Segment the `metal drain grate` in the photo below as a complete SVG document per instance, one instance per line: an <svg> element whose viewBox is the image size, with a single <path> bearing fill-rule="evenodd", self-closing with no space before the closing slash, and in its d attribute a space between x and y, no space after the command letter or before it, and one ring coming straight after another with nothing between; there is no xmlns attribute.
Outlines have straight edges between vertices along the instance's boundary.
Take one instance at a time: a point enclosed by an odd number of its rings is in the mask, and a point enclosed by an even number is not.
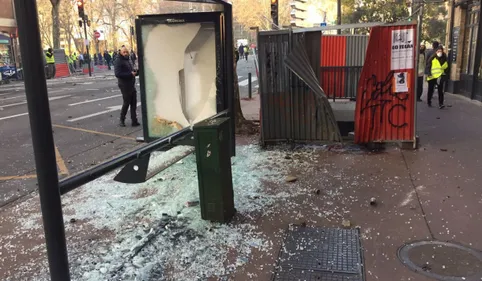
<svg viewBox="0 0 482 281"><path fill-rule="evenodd" d="M350 229L294 227L289 230L279 257L277 269L274 275L273 281L311 280L328 281L364 281L359 230Z"/></svg>

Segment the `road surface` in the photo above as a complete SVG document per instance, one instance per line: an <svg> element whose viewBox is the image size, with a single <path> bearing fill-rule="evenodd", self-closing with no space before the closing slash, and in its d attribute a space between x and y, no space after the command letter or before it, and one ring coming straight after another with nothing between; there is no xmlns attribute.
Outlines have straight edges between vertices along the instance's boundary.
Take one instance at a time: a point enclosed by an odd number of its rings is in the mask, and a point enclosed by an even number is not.
<svg viewBox="0 0 482 281"><path fill-rule="evenodd" d="M96 77L91 78L84 76L66 79L56 79L48 81L50 108L55 141L59 174L61 178L74 174L133 148L140 144L135 141L137 136L142 136L142 127L130 127L130 114L127 115L127 128L118 127L120 107L122 103L121 95L112 72L105 72ZM19 82L0 86L0 165L0 207L26 195L36 190L36 182L35 167L27 107L25 96L24 85ZM247 61L239 62L238 73L241 97L248 97L248 73L253 72L253 91L256 91L257 81L252 58ZM141 110L138 106L138 116L141 121Z"/></svg>

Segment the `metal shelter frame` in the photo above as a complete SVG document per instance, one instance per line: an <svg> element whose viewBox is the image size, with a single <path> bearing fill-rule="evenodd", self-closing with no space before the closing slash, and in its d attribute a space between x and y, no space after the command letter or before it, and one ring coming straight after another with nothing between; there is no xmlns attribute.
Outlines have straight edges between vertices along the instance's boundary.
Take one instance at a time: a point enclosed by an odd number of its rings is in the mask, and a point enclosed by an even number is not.
<svg viewBox="0 0 482 281"><path fill-rule="evenodd" d="M24 70L25 86L37 175L40 201L45 235L50 275L52 281L71 281L70 274L61 201L61 196L81 186L133 161L174 143L192 133L192 128L185 128L169 136L154 141L145 146L123 154L75 175L60 181L58 175L52 126L45 75L42 57L40 54L41 44L38 19L37 4L35 0L14 0L15 8L19 33L20 46ZM226 70L234 67L233 57L232 10L231 4L223 0L177 0L183 2L218 4L223 6L223 42L224 58L223 62ZM232 140L231 155L235 155L234 136L234 82L233 71L227 71L223 80L225 93L228 98L227 109L210 118L228 115L230 120L233 129L231 133Z"/></svg>

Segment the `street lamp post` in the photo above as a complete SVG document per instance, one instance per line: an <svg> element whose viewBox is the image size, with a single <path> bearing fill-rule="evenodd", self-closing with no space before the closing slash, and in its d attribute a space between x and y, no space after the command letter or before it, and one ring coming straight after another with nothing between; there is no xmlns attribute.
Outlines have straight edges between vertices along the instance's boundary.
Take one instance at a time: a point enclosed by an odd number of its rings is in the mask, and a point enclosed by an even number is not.
<svg viewBox="0 0 482 281"><path fill-rule="evenodd" d="M24 74L25 88L35 160L39 194L47 251L51 281L69 281L70 277L63 216L59 186L53 134L46 81L44 71L44 65L42 59L41 46L36 0L14 0L18 30L18 34Z"/></svg>
<svg viewBox="0 0 482 281"><path fill-rule="evenodd" d="M342 10L341 0L337 0L337 25L341 25L342 23L342 18L341 20L342 14L341 8ZM341 29L338 29L337 32L337 34L341 34Z"/></svg>
<svg viewBox="0 0 482 281"><path fill-rule="evenodd" d="M89 42L87 34L87 26L88 16L86 15L84 15L82 19L83 21L84 31L86 47L87 59L89 76L91 77L92 76L91 69L91 60L89 50Z"/></svg>

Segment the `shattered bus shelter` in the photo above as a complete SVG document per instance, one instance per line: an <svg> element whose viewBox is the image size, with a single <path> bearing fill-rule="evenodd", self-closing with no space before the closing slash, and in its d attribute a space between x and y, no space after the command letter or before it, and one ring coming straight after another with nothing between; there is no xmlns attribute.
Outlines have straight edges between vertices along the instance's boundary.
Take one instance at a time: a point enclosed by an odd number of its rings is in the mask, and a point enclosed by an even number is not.
<svg viewBox="0 0 482 281"><path fill-rule="evenodd" d="M228 2L221 0L183 1L187 2L211 4L215 6L214 11L207 13L192 13L146 16L140 16L137 20L136 25L140 49L139 53L144 131L145 138L148 144L132 151L125 153L73 176L59 181L55 156L55 150L46 83L42 59L39 53L41 45L36 1L30 0L18 0L15 5L24 72L27 99L38 182L39 193L51 280L56 281L69 281L70 276L61 200L61 196L85 184L126 165L134 172L146 172L137 165L132 165L133 161L148 161L149 155L153 152L192 138L195 125L206 119L215 120L204 124L224 123L228 125L228 134L224 133L225 142L223 146L229 153L225 156L234 155L235 150L234 141L233 91L232 8ZM174 39L179 31L190 33L185 42L179 42ZM168 109L162 107L162 103L165 99L176 100L176 107ZM153 49L161 37L166 44L163 45L167 54ZM167 83L173 76L182 81L183 88ZM158 73L165 70L157 66L166 65L171 76L161 78ZM166 64L162 55L171 56L176 52L176 57L171 57L171 63ZM164 87L175 87L174 94ZM217 118L223 116L231 117L223 121ZM202 83L206 78L208 74L210 83Z"/></svg>

